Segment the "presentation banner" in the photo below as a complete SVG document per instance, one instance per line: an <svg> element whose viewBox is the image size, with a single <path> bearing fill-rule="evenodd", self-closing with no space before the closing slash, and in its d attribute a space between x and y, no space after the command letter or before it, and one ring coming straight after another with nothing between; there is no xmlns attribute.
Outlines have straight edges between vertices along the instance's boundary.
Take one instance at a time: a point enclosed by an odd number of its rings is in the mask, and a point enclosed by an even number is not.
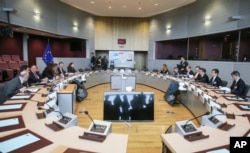
<svg viewBox="0 0 250 153"><path fill-rule="evenodd" d="M109 51L109 66L113 66L112 65L116 68L134 68L134 51Z"/></svg>

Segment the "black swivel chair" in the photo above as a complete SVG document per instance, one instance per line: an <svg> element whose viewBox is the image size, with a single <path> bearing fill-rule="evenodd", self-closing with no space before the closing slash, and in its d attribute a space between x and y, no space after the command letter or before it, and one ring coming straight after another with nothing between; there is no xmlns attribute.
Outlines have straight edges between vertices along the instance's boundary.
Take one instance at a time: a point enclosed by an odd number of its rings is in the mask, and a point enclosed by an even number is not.
<svg viewBox="0 0 250 153"><path fill-rule="evenodd" d="M222 80L222 86L225 87L227 86L228 82L224 80Z"/></svg>
<svg viewBox="0 0 250 153"><path fill-rule="evenodd" d="M243 93L244 97L242 98L246 98L250 88L250 85L246 84L245 86L244 95Z"/></svg>
<svg viewBox="0 0 250 153"><path fill-rule="evenodd" d="M6 97L3 93L3 90L4 86L0 86L0 104L2 104L6 101Z"/></svg>

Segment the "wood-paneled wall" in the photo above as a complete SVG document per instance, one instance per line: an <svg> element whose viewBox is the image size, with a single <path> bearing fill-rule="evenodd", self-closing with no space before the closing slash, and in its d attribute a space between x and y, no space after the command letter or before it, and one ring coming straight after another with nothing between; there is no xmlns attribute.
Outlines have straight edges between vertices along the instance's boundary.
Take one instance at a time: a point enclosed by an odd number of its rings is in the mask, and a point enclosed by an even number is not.
<svg viewBox="0 0 250 153"><path fill-rule="evenodd" d="M122 18L102 17L97 17L95 21L95 49L98 50L131 50L144 51L148 51L149 33L149 23L148 19L144 18ZM118 38L126 39L126 43L127 44L122 47L119 46L117 42Z"/></svg>

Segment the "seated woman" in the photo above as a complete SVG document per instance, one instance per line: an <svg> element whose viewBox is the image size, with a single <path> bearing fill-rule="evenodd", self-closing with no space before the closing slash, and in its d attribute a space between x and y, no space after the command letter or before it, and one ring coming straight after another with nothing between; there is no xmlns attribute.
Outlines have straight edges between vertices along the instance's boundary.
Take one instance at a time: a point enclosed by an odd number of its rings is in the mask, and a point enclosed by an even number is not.
<svg viewBox="0 0 250 153"><path fill-rule="evenodd" d="M43 78L47 78L51 80L55 78L58 79L58 77L56 73L58 65L53 63L52 64L48 64L46 68L43 70L42 75Z"/></svg>
<svg viewBox="0 0 250 153"><path fill-rule="evenodd" d="M163 64L163 66L160 72L162 74L169 74L168 68L166 64Z"/></svg>
<svg viewBox="0 0 250 153"><path fill-rule="evenodd" d="M74 63L73 62L69 63L69 64L67 68L68 73L76 73L77 72L74 67Z"/></svg>

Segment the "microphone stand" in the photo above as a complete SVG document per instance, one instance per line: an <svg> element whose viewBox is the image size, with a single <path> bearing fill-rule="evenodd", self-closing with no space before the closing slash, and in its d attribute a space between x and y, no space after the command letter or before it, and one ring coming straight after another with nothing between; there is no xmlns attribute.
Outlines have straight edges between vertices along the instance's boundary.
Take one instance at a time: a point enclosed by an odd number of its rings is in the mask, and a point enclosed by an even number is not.
<svg viewBox="0 0 250 153"><path fill-rule="evenodd" d="M96 125L94 121L90 115L89 115L88 111L81 111L78 113L83 113L89 117L93 123L94 128L96 129Z"/></svg>
<svg viewBox="0 0 250 153"><path fill-rule="evenodd" d="M209 115L210 113L211 112L207 112L203 114L188 120L186 122L183 127L184 131L185 130L188 122L190 122L190 121L198 118L205 115Z"/></svg>

